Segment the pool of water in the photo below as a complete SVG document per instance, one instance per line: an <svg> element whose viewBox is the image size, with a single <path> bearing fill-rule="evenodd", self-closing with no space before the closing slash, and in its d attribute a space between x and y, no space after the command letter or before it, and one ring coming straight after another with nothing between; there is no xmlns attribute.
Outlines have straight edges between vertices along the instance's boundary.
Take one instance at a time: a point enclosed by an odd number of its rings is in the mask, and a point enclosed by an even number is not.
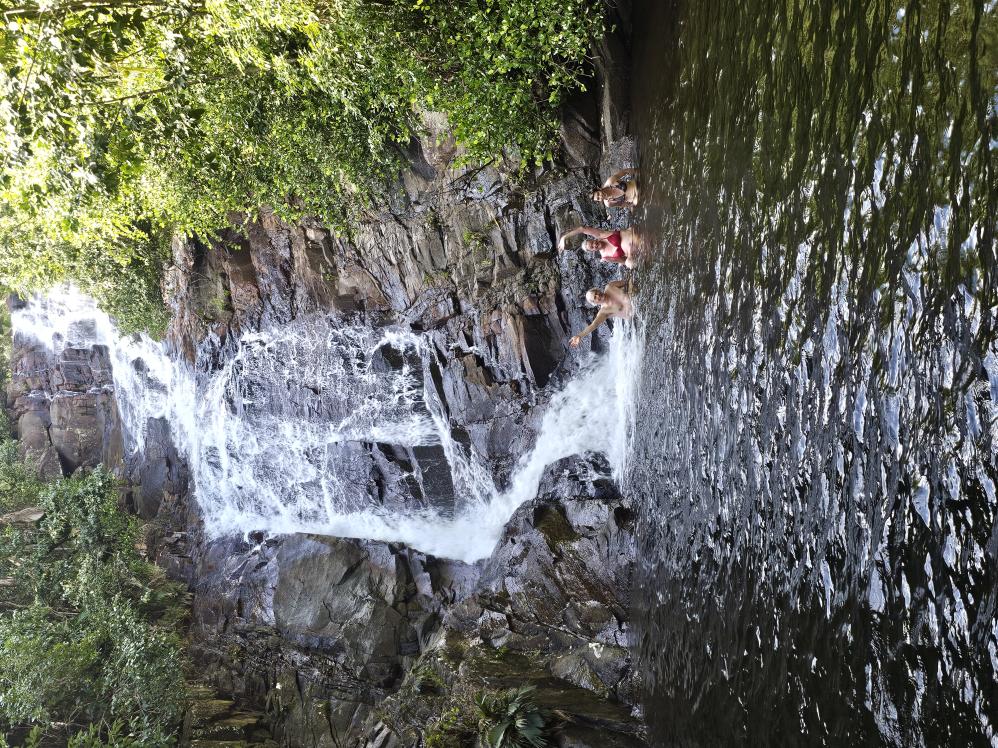
<svg viewBox="0 0 998 748"><path fill-rule="evenodd" d="M995 248L998 38L995 3L798 0L683 3L648 1L635 7L634 114L638 129L643 203L634 217L649 254L637 277L644 355L635 445L627 481L641 508L638 584L639 660L647 689L645 705L654 745L777 744L998 745L998 364Z"/></svg>

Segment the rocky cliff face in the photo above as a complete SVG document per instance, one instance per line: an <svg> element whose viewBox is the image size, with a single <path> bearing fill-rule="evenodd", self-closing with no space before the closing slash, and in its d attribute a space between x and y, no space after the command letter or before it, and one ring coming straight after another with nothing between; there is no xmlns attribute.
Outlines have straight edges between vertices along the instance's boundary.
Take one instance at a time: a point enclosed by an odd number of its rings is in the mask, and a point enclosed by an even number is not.
<svg viewBox="0 0 998 748"><path fill-rule="evenodd" d="M192 651L202 675L224 692L267 712L275 736L290 746L417 746L425 733L480 689L535 684L539 703L558 711L561 744L576 746L641 745L642 725L633 715L636 684L630 667L629 589L634 550L630 506L605 476L606 466L591 458L572 459L550 467L537 498L517 510L491 557L475 566L434 558L399 545L307 535L208 541L203 535L187 474L165 422L150 422L142 456L125 459L106 350L68 350L55 360L38 347L18 340L8 398L24 448L50 476L105 462L129 481L128 505L149 524L149 551L194 591ZM177 242L166 291L174 312L168 339L200 371L211 371L231 354L240 335L322 312L373 325L402 322L432 341L432 384L455 438L478 452L500 484L532 442L545 398L576 369L567 339L590 321L581 301L585 289L616 277L617 271L577 252L555 253L556 234L577 224L625 220L600 213L587 197L599 174L633 163L633 145L626 138L620 40L613 36L602 46L599 95L580 100L565 116L563 161L516 180L495 167L461 168L444 122L428 114L426 138L411 144L398 190L370 209L346 236L310 222L291 226L266 213L208 242ZM439 476L440 453L360 445L368 454L370 475L395 473L421 476L399 500L418 504L420 485ZM606 329L585 345L604 346Z"/></svg>
<svg viewBox="0 0 998 748"><path fill-rule="evenodd" d="M347 746L413 746L449 709L468 708L469 696L483 689L535 685L539 703L560 715L562 744L577 746L641 746L642 724L631 714L636 698L636 677L630 666L629 588L635 548L630 506L602 474L606 465L575 458L550 467L539 497L516 511L492 557L476 565L438 559L394 544L303 535L247 543L232 541L207 544L198 563L194 615L195 658L214 684L267 710L284 745ZM428 678L436 685L432 693L424 690Z"/></svg>
<svg viewBox="0 0 998 748"><path fill-rule="evenodd" d="M79 469L120 462L122 455L122 435L115 401L110 361L107 349L100 346L81 348L68 347L60 355L51 355L39 341L17 338L11 350L11 367L6 396L23 457L35 465L42 475L49 478L72 474ZM9 304L16 309L22 302L12 298Z"/></svg>

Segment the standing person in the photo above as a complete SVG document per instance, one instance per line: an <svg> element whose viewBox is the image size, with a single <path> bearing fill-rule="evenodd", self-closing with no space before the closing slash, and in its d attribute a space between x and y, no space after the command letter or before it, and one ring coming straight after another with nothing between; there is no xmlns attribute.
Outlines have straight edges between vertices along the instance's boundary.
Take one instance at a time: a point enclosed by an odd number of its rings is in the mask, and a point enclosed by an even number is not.
<svg viewBox="0 0 998 748"><path fill-rule="evenodd" d="M637 179L640 170L633 168L620 170L607 179L603 186L593 191L592 199L597 202L603 202L606 208L637 207L639 199L639 189ZM624 181L629 176L630 180Z"/></svg>
<svg viewBox="0 0 998 748"><path fill-rule="evenodd" d="M637 245L637 239L633 228L612 231L599 229L591 227L579 227L564 233L558 240L558 250L564 250L570 237L579 234L584 234L590 238L582 242L582 249L593 252L598 252L603 260L612 263L623 264L630 269L635 266L634 250Z"/></svg>
<svg viewBox="0 0 998 748"><path fill-rule="evenodd" d="M570 344L573 348L579 345L582 338L592 333L604 322L611 318L630 319L633 315L633 306L629 295L626 290L626 281L614 281L607 284L603 291L593 288L586 292L586 300L590 305L599 306L599 311L593 322L581 332L570 339Z"/></svg>

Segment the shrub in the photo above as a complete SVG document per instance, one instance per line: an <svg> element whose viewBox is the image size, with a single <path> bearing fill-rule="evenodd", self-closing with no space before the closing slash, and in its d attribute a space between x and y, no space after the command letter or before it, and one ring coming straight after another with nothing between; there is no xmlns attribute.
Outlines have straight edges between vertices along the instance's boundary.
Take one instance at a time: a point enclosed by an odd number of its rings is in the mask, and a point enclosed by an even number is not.
<svg viewBox="0 0 998 748"><path fill-rule="evenodd" d="M464 748L468 743L468 738L474 736L474 731L468 725L464 714L459 708L453 707L444 712L440 717L428 727L424 735L424 748Z"/></svg>
<svg viewBox="0 0 998 748"><path fill-rule="evenodd" d="M16 442L7 438L7 421L6 412L0 407L0 516L32 505L37 501L41 484L36 474L20 459ZM2 381L0 381L0 393L2 393Z"/></svg>
<svg viewBox="0 0 998 748"><path fill-rule="evenodd" d="M546 735L547 731L546 714L535 702L533 696L535 688L530 686L523 686L516 689L510 689L498 692L484 691L475 699L481 715L481 736L491 748L545 748L548 744Z"/></svg>
<svg viewBox="0 0 998 748"><path fill-rule="evenodd" d="M183 615L185 592L140 557L136 549L137 525L117 508L116 483L108 471L99 468L85 477L27 486L30 501L45 511L36 527L5 527L0 535L0 576L14 583L4 588L4 604L0 609L0 728L34 724L66 740L82 729L87 730L80 741L112 736L118 745L129 745L125 737L145 746L166 745L178 724L186 698L180 642L175 630Z"/></svg>
<svg viewBox="0 0 998 748"><path fill-rule="evenodd" d="M125 724L119 719L108 725L91 724L87 729L76 734L68 740L67 748L145 748L145 744L139 740L127 734Z"/></svg>
<svg viewBox="0 0 998 748"><path fill-rule="evenodd" d="M582 87L591 39L602 31L603 13L599 0L186 0L52 4L27 0L5 13L0 33L0 99L18 104L0 106L0 272L0 284L23 291L70 277L94 294L126 327L162 328L163 309L158 294L163 238L177 233L207 235L226 226L231 211L251 214L266 204L289 221L311 214L343 227L371 195L384 191L403 164L402 152L420 128L420 111L443 111L470 160L539 163L552 154L559 134L559 108L572 92Z"/></svg>
<svg viewBox="0 0 998 748"><path fill-rule="evenodd" d="M583 87L584 64L594 38L603 32L602 4L583 0L415 0L413 13L401 17L408 31L409 43L423 61L413 97L447 114L458 141L467 149L469 161L489 161L504 153L537 164L552 154L559 134L559 109L568 95Z"/></svg>

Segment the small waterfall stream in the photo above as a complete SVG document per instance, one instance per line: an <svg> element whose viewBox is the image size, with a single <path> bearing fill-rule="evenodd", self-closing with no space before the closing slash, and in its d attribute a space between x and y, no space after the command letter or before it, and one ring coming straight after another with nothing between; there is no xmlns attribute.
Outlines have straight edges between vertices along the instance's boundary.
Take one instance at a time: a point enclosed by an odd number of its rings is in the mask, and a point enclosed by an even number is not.
<svg viewBox="0 0 998 748"><path fill-rule="evenodd" d="M13 314L14 335L34 338L56 353L67 347L107 346L111 355L116 395L129 451L143 452L148 419L165 419L192 475L194 492L210 537L262 531L275 534L303 532L401 542L430 554L471 562L488 556L513 511L535 496L546 465L585 451L605 453L618 476L625 467L639 352L635 338L618 325L609 355L594 359L548 403L534 447L519 459L507 489L499 490L480 456L454 438L430 375L431 350L422 337L401 329L353 326L325 314L313 314L285 327L243 335L235 352L219 369L204 373L171 356L164 345L143 336L120 336L112 321L90 299L66 287L34 300ZM421 450L418 466L405 471L406 460L384 461L377 486L372 489L371 460L386 451L409 456Z"/></svg>

